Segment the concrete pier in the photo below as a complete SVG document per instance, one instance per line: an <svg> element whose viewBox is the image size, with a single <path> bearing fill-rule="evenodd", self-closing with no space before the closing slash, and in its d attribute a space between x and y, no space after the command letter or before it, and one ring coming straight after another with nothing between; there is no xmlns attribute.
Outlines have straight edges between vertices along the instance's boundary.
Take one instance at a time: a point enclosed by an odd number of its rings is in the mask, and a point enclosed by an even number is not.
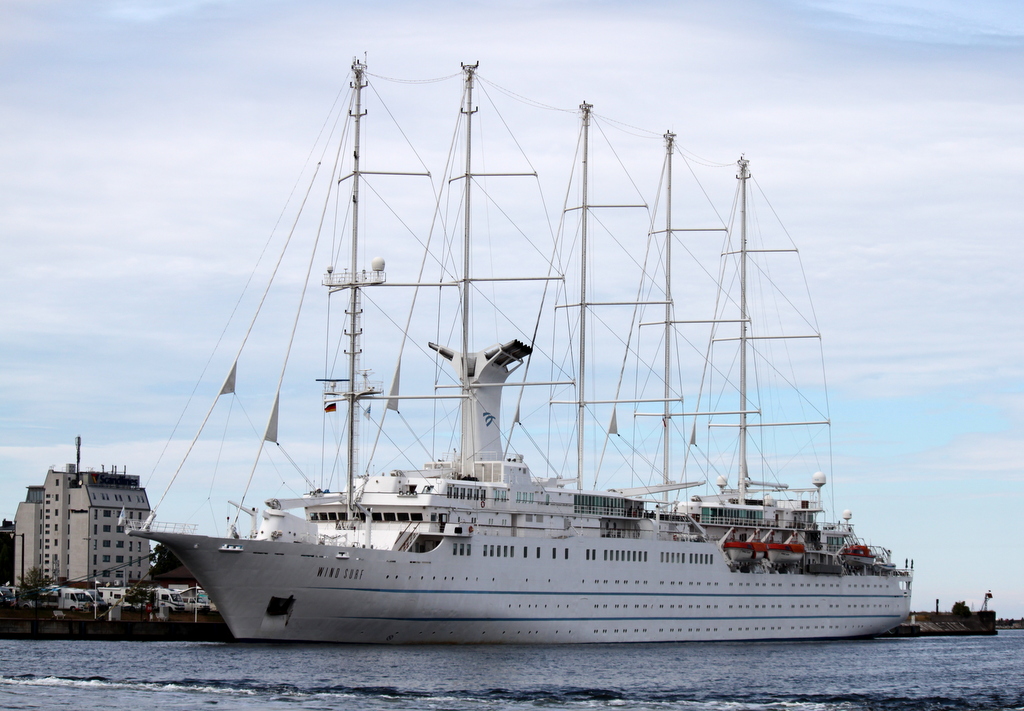
<svg viewBox="0 0 1024 711"><path fill-rule="evenodd" d="M921 612L911 613L907 621L882 636L908 637L935 636L996 635L996 613L990 610L974 613L968 617L947 613Z"/></svg>
<svg viewBox="0 0 1024 711"><path fill-rule="evenodd" d="M91 640L126 641L194 641L231 642L235 639L224 622L164 622L118 621L65 619L9 619L0 619L0 638L5 639Z"/></svg>

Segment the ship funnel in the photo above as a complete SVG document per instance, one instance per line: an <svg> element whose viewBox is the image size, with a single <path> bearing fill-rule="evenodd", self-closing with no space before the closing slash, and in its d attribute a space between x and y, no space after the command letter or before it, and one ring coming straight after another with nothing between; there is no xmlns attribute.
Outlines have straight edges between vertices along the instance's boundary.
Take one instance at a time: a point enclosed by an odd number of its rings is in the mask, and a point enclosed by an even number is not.
<svg viewBox="0 0 1024 711"><path fill-rule="evenodd" d="M503 344L497 344L486 349L472 354L463 354L430 342L429 347L451 362L460 380L469 392L462 405L462 474L472 475L475 461L500 461L503 450L501 439L500 414L503 385L508 377L532 352L532 347L516 339Z"/></svg>

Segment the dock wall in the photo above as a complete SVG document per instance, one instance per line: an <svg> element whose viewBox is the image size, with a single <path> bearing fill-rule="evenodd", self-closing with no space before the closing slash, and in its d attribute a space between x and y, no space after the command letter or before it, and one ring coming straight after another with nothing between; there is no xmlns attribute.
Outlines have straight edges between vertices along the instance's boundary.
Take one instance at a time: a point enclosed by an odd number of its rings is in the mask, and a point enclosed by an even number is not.
<svg viewBox="0 0 1024 711"><path fill-rule="evenodd" d="M996 613L992 611L983 611L964 617L950 613L919 612L910 614L907 621L887 632L885 636L911 637L932 636L996 635Z"/></svg>
<svg viewBox="0 0 1024 711"><path fill-rule="evenodd" d="M0 639L97 640L122 641L191 641L232 642L234 638L226 624L219 622L162 622L36 619L0 619Z"/></svg>

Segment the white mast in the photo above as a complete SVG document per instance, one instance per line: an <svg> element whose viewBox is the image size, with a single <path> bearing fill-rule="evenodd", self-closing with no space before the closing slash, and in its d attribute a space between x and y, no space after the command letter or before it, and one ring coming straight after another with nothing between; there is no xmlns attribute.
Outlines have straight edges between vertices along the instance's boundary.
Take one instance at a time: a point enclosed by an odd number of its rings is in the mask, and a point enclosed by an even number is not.
<svg viewBox="0 0 1024 711"><path fill-rule="evenodd" d="M747 220L746 213L748 169L748 161L742 157L738 162L740 172L737 178L740 182L740 308L739 371L740 378L739 391L739 479L738 486L740 504L745 500L748 478L747 455L747 354L748 320L746 296L747 280Z"/></svg>
<svg viewBox="0 0 1024 711"><path fill-rule="evenodd" d="M352 500L354 473L357 466L357 445L359 430L359 421L357 404L358 394L356 379L358 373L361 349L360 339L361 291L356 278L358 267L359 207L361 135L361 118L366 114L362 110L361 96L362 90L366 85L364 81L365 64L355 59L352 64L355 111L350 113L354 120L352 184L352 229L350 271L352 285L349 291L349 304L346 312L349 318L348 330L349 342L348 354L349 358L347 401L347 495L348 519L352 520L353 509Z"/></svg>
<svg viewBox="0 0 1024 711"><path fill-rule="evenodd" d="M465 131L464 215L462 287L462 328L461 339L463 366L459 371L462 375L462 394L465 399L473 396L466 360L470 357L470 311L471 267L471 194L472 172L472 116L476 111L472 102L475 74L480 62L471 65L461 64L465 77L465 87L464 104L461 111L466 116ZM472 474L475 452L466 450L469 443L464 436L461 448L461 472L465 475ZM463 419L467 414L463 410Z"/></svg>
<svg viewBox="0 0 1024 711"><path fill-rule="evenodd" d="M673 231L672 224L672 162L675 134L667 131L664 135L666 146L666 218L665 241L665 314L664 351L664 367L663 472L663 484L668 485L670 481L670 456L669 425L671 414L670 400L671 394L671 339L673 331L672 324L672 297L671 280ZM669 495L667 491L663 493L663 499L667 502Z"/></svg>
<svg viewBox="0 0 1024 711"><path fill-rule="evenodd" d="M582 176L580 275L580 309L577 398L577 489L583 489L584 448L585 444L584 429L586 400L585 393L586 343L587 305L587 234L589 210L588 191L588 171L589 133L592 105L585 102L580 105L582 116Z"/></svg>

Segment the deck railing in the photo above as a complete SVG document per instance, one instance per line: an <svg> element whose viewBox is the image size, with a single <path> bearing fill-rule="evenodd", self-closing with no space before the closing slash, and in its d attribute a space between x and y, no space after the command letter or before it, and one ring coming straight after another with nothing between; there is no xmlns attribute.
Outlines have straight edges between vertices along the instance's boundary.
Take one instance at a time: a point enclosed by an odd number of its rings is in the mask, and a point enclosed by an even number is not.
<svg viewBox="0 0 1024 711"><path fill-rule="evenodd" d="M157 532L166 533L174 533L191 535L195 534L198 528L197 524L165 522L152 521L148 523L142 520L134 520L130 519L125 521L125 526L128 530Z"/></svg>
<svg viewBox="0 0 1024 711"><path fill-rule="evenodd" d="M640 539L642 533L638 530L616 529L601 529L600 538Z"/></svg>

